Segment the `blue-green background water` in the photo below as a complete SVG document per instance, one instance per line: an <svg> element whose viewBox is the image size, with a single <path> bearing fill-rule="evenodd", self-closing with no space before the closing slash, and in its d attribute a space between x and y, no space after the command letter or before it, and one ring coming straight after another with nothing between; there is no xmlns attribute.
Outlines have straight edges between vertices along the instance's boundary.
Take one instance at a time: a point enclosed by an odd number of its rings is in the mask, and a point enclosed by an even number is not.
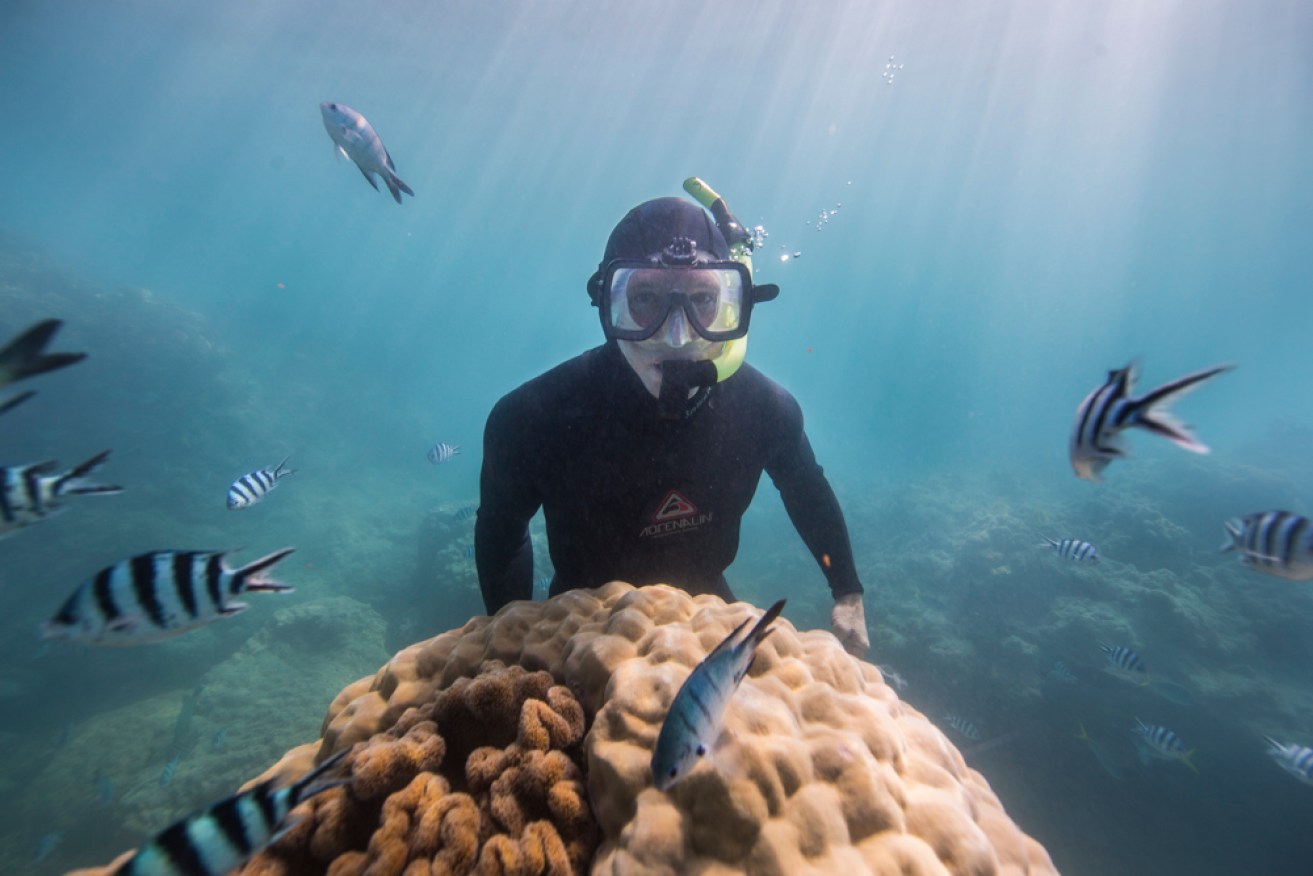
<svg viewBox="0 0 1313 876"><path fill-rule="evenodd" d="M1313 9L1294 2L766 2L116 3L11 0L0 9L0 340L43 316L67 321L55 347L90 352L88 362L31 383L40 395L0 421L0 462L77 461L113 447L101 479L125 486L122 496L76 501L64 516L0 541L0 816L0 870L46 872L99 862L258 772L288 747L314 737L330 697L406 643L458 625L481 607L457 509L476 501L481 424L499 395L601 338L583 289L613 224L632 206L700 174L725 195L743 222L769 230L757 271L784 291L754 319L749 359L799 397L812 441L848 513L873 634L872 658L909 679L903 697L935 719L962 713L1004 744L967 756L1064 873L1307 873L1313 795L1267 759L1259 733L1313 745L1313 599L1307 586L1248 573L1215 552L1224 518L1280 506L1309 514L1311 426L1302 396L1313 317L1309 230L1313 225ZM298 591L180 640L129 652L41 646L33 630L86 575L141 549L244 547L243 560L286 544L299 550L279 571ZM1065 448L1075 404L1113 368L1140 357L1146 387L1222 361L1239 365L1178 406L1215 452L1197 459L1145 434L1097 487L1072 478ZM759 603L787 594L795 624L823 625L827 593L767 483L749 514L733 583ZM399 207L334 158L316 106L325 99L355 106L375 125L416 197ZM1154 672L1189 690L1190 706L1099 673L1098 639L1136 645ZM1175 728L1197 752L1199 770L1138 763L1128 732L1136 717ZM234 476L290 455L298 473L255 509L228 513L222 496ZM1033 547L1039 532L1098 543L1106 563L1078 570ZM463 455L435 470L423 455L435 440L463 444ZM1111 772L1075 734L1080 721L1102 744ZM1070 687L1047 675L1058 659L1078 676ZM47 832L60 841L39 864L32 853ZM168 787L158 777L175 752L184 752ZM97 773L115 786L109 802L98 800Z"/></svg>

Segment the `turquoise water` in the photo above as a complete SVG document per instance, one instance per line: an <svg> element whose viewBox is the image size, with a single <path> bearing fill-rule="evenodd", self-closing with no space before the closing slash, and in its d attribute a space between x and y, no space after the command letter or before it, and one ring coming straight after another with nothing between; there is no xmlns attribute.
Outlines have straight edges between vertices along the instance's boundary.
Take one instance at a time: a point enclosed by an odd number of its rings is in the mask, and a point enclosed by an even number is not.
<svg viewBox="0 0 1313 876"><path fill-rule="evenodd" d="M1227 517L1279 507L1310 514L1309 417L1300 396L1313 310L1310 260L1313 11L1295 3L673 3L544 2L439 4L10 2L1 11L0 341L42 317L65 319L55 349L88 351L88 362L30 382L38 397L0 419L0 462L79 461L112 447L102 478L125 493L73 502L66 514L0 541L0 813L0 870L41 873L101 862L257 772L290 746L314 737L330 697L406 643L457 625L481 609L460 508L476 501L482 422L500 394L601 339L583 289L614 223L632 206L700 174L725 195L742 220L767 229L758 274L784 290L754 318L749 359L800 399L811 439L848 514L874 642L871 658L909 680L903 697L937 721L960 714L998 744L967 753L1023 827L1047 846L1063 873L1306 873L1313 795L1265 756L1261 733L1313 746L1313 598L1307 585L1260 576L1215 553ZM244 548L234 564L288 544L299 550L277 570L296 594L252 597L246 614L166 644L120 652L41 644L33 630L85 576L148 548ZM1215 452L1198 459L1144 433L1097 487L1072 478L1065 447L1076 403L1112 369L1138 357L1146 388L1221 361L1239 365L1177 406ZM823 625L827 593L768 484L749 513L733 585L760 605L787 594L796 624ZM415 196L400 207L333 155L317 111L323 99L357 107L378 130ZM1172 727L1194 749L1198 775L1177 764L1139 762L1129 731L1136 717ZM288 456L298 472L255 508L229 513L222 500L233 477ZM1098 640L1134 645L1161 683L1140 689L1102 673ZM1035 547L1039 533L1094 541L1106 562L1078 569ZM432 442L463 444L463 453L437 469L424 459ZM1049 676L1061 659L1077 682Z"/></svg>

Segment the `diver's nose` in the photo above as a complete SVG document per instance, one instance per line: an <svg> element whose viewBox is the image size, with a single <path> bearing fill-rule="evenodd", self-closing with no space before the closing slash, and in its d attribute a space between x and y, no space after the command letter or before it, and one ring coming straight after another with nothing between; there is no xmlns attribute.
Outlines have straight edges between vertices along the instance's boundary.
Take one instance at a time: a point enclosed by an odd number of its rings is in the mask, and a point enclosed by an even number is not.
<svg viewBox="0 0 1313 876"><path fill-rule="evenodd" d="M676 349L686 345L694 340L693 331L682 308L676 307L672 311L667 319L664 329L668 346Z"/></svg>

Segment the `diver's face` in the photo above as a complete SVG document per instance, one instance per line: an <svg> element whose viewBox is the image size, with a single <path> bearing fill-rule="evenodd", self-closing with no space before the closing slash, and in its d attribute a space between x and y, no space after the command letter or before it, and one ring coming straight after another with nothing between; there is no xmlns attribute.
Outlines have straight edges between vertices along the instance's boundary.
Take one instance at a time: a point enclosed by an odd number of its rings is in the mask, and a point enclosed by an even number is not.
<svg viewBox="0 0 1313 876"><path fill-rule="evenodd" d="M617 341L626 360L651 395L656 398L660 397L662 375L661 362L678 360L710 360L720 354L724 342L714 342L704 339L689 325L682 308L672 308L663 325L652 337L642 341ZM697 391L690 389L690 396Z"/></svg>

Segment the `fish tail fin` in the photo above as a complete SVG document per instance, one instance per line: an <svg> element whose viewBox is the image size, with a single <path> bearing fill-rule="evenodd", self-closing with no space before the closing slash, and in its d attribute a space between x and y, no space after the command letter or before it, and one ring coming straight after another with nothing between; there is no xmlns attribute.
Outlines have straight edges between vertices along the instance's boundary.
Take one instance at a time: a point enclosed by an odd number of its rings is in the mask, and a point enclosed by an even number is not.
<svg viewBox="0 0 1313 876"><path fill-rule="evenodd" d="M283 592L292 592L295 587L264 579L260 576L261 572L273 566L295 550L295 548L285 548L262 557L234 571L230 588L233 595L244 591Z"/></svg>
<svg viewBox="0 0 1313 876"><path fill-rule="evenodd" d="M298 470L285 468L287 462L290 457L284 457L284 458L273 471L272 473L275 480L281 477L293 474Z"/></svg>
<svg viewBox="0 0 1313 876"><path fill-rule="evenodd" d="M47 319L33 325L0 350L0 385L62 368L80 361L86 357L86 353L64 353L46 354L41 352L62 325L62 321L57 319Z"/></svg>
<svg viewBox="0 0 1313 876"><path fill-rule="evenodd" d="M1280 752L1284 750L1285 746L1272 737L1263 734L1263 739L1270 747L1272 751L1270 753Z"/></svg>
<svg viewBox="0 0 1313 876"><path fill-rule="evenodd" d="M114 494L123 491L119 486L95 484L85 481L85 477L95 472L107 459L112 451L106 450L75 467L60 477L54 485L56 495Z"/></svg>
<svg viewBox="0 0 1313 876"><path fill-rule="evenodd" d="M1079 740L1086 741L1090 741L1090 738L1083 724L1083 721L1078 719L1079 733L1074 737Z"/></svg>
<svg viewBox="0 0 1313 876"><path fill-rule="evenodd" d="M1210 453L1209 448L1200 441L1187 426L1164 409L1170 404L1207 380L1234 367L1230 365L1223 365L1190 374L1158 387L1136 401L1136 406L1132 418L1134 424L1170 440L1187 451L1202 454Z"/></svg>
<svg viewBox="0 0 1313 876"><path fill-rule="evenodd" d="M1242 546L1242 538L1244 533L1243 522L1237 518L1232 518L1224 523L1227 539L1220 547L1219 551L1223 553L1234 550Z"/></svg>
<svg viewBox="0 0 1313 876"><path fill-rule="evenodd" d="M0 414L6 413L34 396L35 392L31 390L27 390L10 399L0 403Z"/></svg>
<svg viewBox="0 0 1313 876"><path fill-rule="evenodd" d="M341 751L325 760L290 785L290 797L293 807L300 802L332 788L350 783L350 778L343 778L335 779L324 782L319 781L323 776L341 763L352 749L348 748Z"/></svg>
<svg viewBox="0 0 1313 876"><path fill-rule="evenodd" d="M1059 542L1045 535L1041 534L1040 537L1042 541L1036 544L1037 547L1046 548L1058 548Z"/></svg>
<svg viewBox="0 0 1313 876"><path fill-rule="evenodd" d="M746 638L754 648L774 629L769 625L780 616L785 605L786 599L780 599L769 608L748 634Z"/></svg>
<svg viewBox="0 0 1313 876"><path fill-rule="evenodd" d="M409 195L414 196L413 190L392 171L390 170L383 174L384 180L390 192L398 204L402 204L402 192Z"/></svg>
<svg viewBox="0 0 1313 876"><path fill-rule="evenodd" d="M1192 763L1191 758L1195 751L1196 750L1191 750L1183 755L1180 760L1197 775L1201 774L1198 768Z"/></svg>
<svg viewBox="0 0 1313 876"><path fill-rule="evenodd" d="M1143 687L1148 687L1153 683L1153 679L1150 673L1146 672L1143 681L1139 682L1139 685Z"/></svg>

